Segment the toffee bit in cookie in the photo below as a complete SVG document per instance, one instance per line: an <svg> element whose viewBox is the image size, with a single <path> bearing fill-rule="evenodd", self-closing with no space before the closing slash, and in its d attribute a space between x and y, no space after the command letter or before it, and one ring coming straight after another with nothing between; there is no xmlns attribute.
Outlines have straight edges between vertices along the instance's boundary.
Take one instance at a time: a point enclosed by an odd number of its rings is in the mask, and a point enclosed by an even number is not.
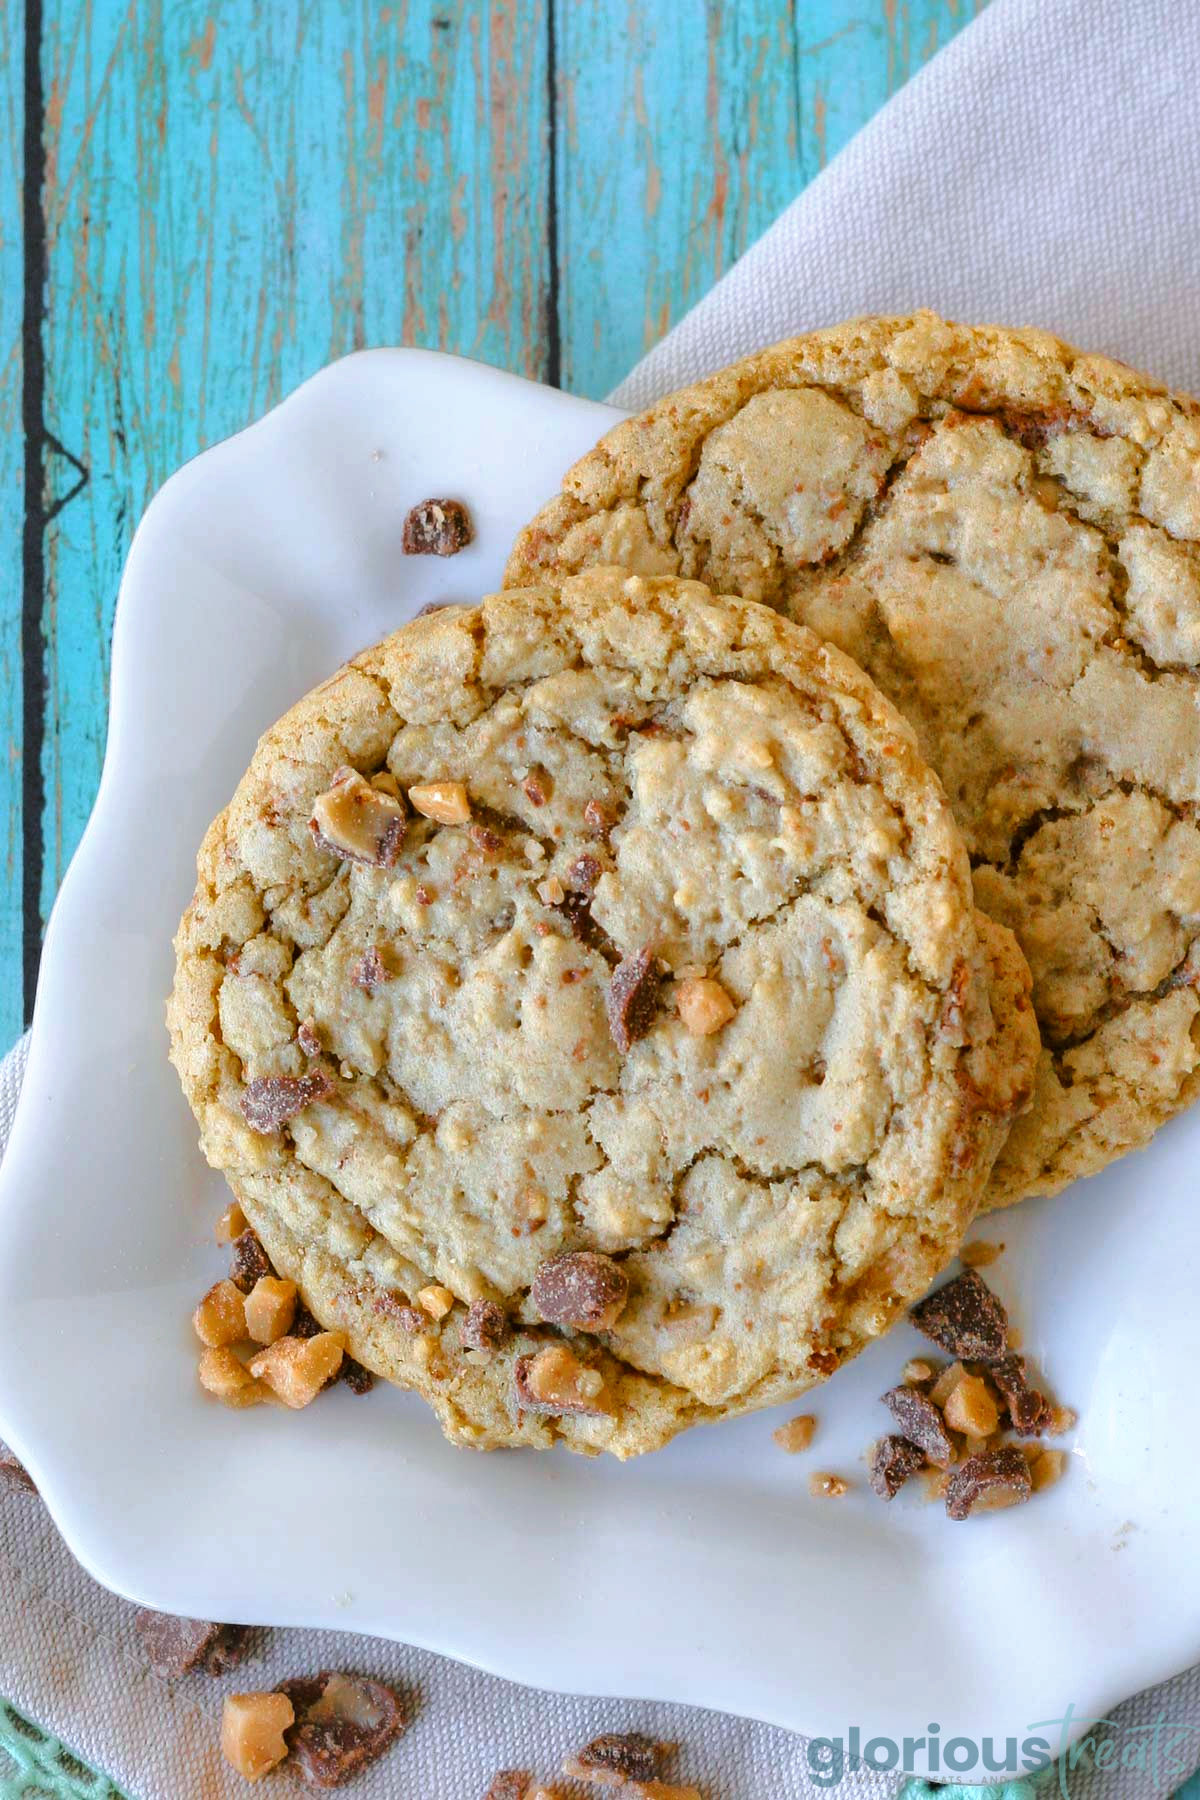
<svg viewBox="0 0 1200 1800"><path fill-rule="evenodd" d="M36 1495L38 1491L32 1477L7 1445L0 1441L0 1492L32 1494Z"/></svg>
<svg viewBox="0 0 1200 1800"><path fill-rule="evenodd" d="M248 1295L262 1277L274 1274L274 1270L258 1237L252 1229L247 1228L234 1239L232 1247L232 1257L230 1277L234 1284L244 1295Z"/></svg>
<svg viewBox="0 0 1200 1800"><path fill-rule="evenodd" d="M949 1518L958 1521L964 1520L977 1510L989 1510L1021 1504L1030 1499L1032 1488L1029 1465L1019 1448L1010 1445L968 1457L951 1475L946 1486L946 1511Z"/></svg>
<svg viewBox="0 0 1200 1800"><path fill-rule="evenodd" d="M1041 1436L1050 1430L1054 1410L1046 1396L1030 1382L1026 1358L1012 1353L991 1365L988 1371L1006 1406L1013 1428L1023 1436Z"/></svg>
<svg viewBox="0 0 1200 1800"><path fill-rule="evenodd" d="M939 1288L911 1310L910 1317L920 1331L947 1352L966 1361L992 1362L1004 1356L1007 1348L1008 1318L1002 1303L972 1268Z"/></svg>
<svg viewBox="0 0 1200 1800"><path fill-rule="evenodd" d="M234 1242L248 1228L248 1223L238 1201L231 1201L218 1220L213 1232L218 1245Z"/></svg>
<svg viewBox="0 0 1200 1800"><path fill-rule="evenodd" d="M316 844L342 859L390 869L399 857L407 826L407 813L402 797L384 791L364 779L357 771L347 766L336 771L330 788L315 799L309 826Z"/></svg>
<svg viewBox="0 0 1200 1800"><path fill-rule="evenodd" d="M563 1254L544 1262L535 1273L531 1287L531 1299L543 1319L550 1323L580 1330L597 1332L610 1330L625 1307L629 1292L629 1282L624 1270L609 1257L594 1251L578 1251Z"/></svg>
<svg viewBox="0 0 1200 1800"><path fill-rule="evenodd" d="M244 1660L249 1650L250 1628L164 1614L148 1609L138 1609L134 1623L151 1666L163 1679L175 1679L195 1669L202 1669L211 1676L221 1677Z"/></svg>
<svg viewBox="0 0 1200 1800"><path fill-rule="evenodd" d="M340 1333L321 1332L308 1339L287 1336L280 1338L253 1357L248 1365L250 1374L263 1383L288 1407L298 1410L308 1405L332 1377L338 1373L344 1352L344 1341Z"/></svg>
<svg viewBox="0 0 1200 1800"><path fill-rule="evenodd" d="M440 1284L430 1284L419 1291L416 1297L418 1304L433 1320L438 1321L446 1317L453 1307L455 1297L451 1290Z"/></svg>
<svg viewBox="0 0 1200 1800"><path fill-rule="evenodd" d="M478 822L471 822L468 827L468 836L475 849L485 856L496 856L503 846L504 840L500 833L489 826Z"/></svg>
<svg viewBox="0 0 1200 1800"><path fill-rule="evenodd" d="M878 1440L872 1450L869 1463L869 1482L873 1491L883 1499L890 1502L905 1482L927 1465L926 1456L919 1446L906 1438L892 1434Z"/></svg>
<svg viewBox="0 0 1200 1800"><path fill-rule="evenodd" d="M948 1434L941 1412L929 1397L913 1386L902 1385L890 1390L881 1397L907 1439L916 1444L934 1466L945 1468L954 1460L954 1445Z"/></svg>
<svg viewBox="0 0 1200 1800"><path fill-rule="evenodd" d="M284 1732L294 1723L294 1709L289 1699L281 1693L259 1692L227 1695L224 1702L220 1739L221 1753L235 1771L251 1782L255 1782L279 1764L288 1753Z"/></svg>
<svg viewBox="0 0 1200 1800"><path fill-rule="evenodd" d="M315 1057L321 1054L323 1046L315 1024L312 1020L305 1019L300 1022L297 1028L296 1039L300 1048L307 1057Z"/></svg>
<svg viewBox="0 0 1200 1800"><path fill-rule="evenodd" d="M247 1084L240 1101L240 1108L250 1128L262 1135L271 1135L315 1102L327 1097L333 1092L333 1082L325 1070L315 1070L301 1077L281 1076L259 1077Z"/></svg>
<svg viewBox="0 0 1200 1800"><path fill-rule="evenodd" d="M647 946L623 958L614 969L606 995L606 1008L611 1035L618 1049L624 1054L651 1029L658 1007L661 976L652 953Z"/></svg>
<svg viewBox="0 0 1200 1800"><path fill-rule="evenodd" d="M655 1740L639 1731L624 1733L608 1733L597 1736L564 1762L562 1773L569 1778L604 1785L622 1786L628 1783L642 1784L659 1781L677 1748L676 1743Z"/></svg>
<svg viewBox="0 0 1200 1800"><path fill-rule="evenodd" d="M350 978L352 985L366 992L373 992L388 981L389 974L378 946L371 946L363 952L351 967Z"/></svg>
<svg viewBox="0 0 1200 1800"><path fill-rule="evenodd" d="M213 1397L232 1409L238 1410L265 1402L269 1397L269 1390L251 1375L231 1348L225 1346L205 1349L199 1359L198 1374L201 1386Z"/></svg>
<svg viewBox="0 0 1200 1800"><path fill-rule="evenodd" d="M788 1454L796 1454L805 1450L811 1445L816 1431L817 1421L813 1415L798 1415L776 1429L772 1434L774 1442Z"/></svg>
<svg viewBox="0 0 1200 1800"><path fill-rule="evenodd" d="M523 1410L552 1415L600 1416L611 1411L602 1372L585 1364L567 1345L549 1345L534 1354L519 1357L514 1366L514 1383L518 1407Z"/></svg>
<svg viewBox="0 0 1200 1800"><path fill-rule="evenodd" d="M393 1319L409 1335L419 1335L429 1330L430 1318L401 1295L390 1290L384 1290L376 1294L372 1302L372 1310L381 1317Z"/></svg>
<svg viewBox="0 0 1200 1800"><path fill-rule="evenodd" d="M402 550L405 555L435 555L443 557L455 555L471 543L473 534L470 515L464 504L457 500L445 498L431 498L418 503L408 512L403 525Z"/></svg>
<svg viewBox="0 0 1200 1800"><path fill-rule="evenodd" d="M540 808L548 803L553 794L553 781L547 772L539 767L531 770L522 783L522 790L530 805Z"/></svg>
<svg viewBox="0 0 1200 1800"><path fill-rule="evenodd" d="M462 1328L462 1344L467 1348L483 1352L493 1352L503 1347L510 1335L509 1322L502 1308L495 1302L486 1298L478 1298L470 1303Z"/></svg>
<svg viewBox="0 0 1200 1800"><path fill-rule="evenodd" d="M598 858L587 852L574 859L565 872L565 884L570 891L591 898L603 872L603 865Z"/></svg>
<svg viewBox="0 0 1200 1800"><path fill-rule="evenodd" d="M471 805L465 784L457 781L440 780L409 787L408 798L415 812L443 825L464 825L471 817Z"/></svg>
<svg viewBox="0 0 1200 1800"><path fill-rule="evenodd" d="M615 808L604 803L593 799L585 804L583 815L585 824L590 832L596 837L605 840L610 836L618 821L618 815Z"/></svg>
<svg viewBox="0 0 1200 1800"><path fill-rule="evenodd" d="M835 1473L824 1471L815 1473L809 1477L809 1492L813 1497L824 1498L841 1498L849 1491L849 1483L841 1476Z"/></svg>
<svg viewBox="0 0 1200 1800"><path fill-rule="evenodd" d="M675 997L678 1014L686 1030L693 1036L705 1036L717 1032L734 1017L737 1009L733 1000L724 987L713 978L702 977L681 980L676 984Z"/></svg>
<svg viewBox="0 0 1200 1800"><path fill-rule="evenodd" d="M532 1770L498 1770L490 1782L483 1800L526 1800L533 1780Z"/></svg>
<svg viewBox="0 0 1200 1800"><path fill-rule="evenodd" d="M294 1678L280 1684L277 1693L290 1701L296 1722L286 1732L289 1756L301 1779L312 1788L329 1789L339 1787L385 1753L406 1728L409 1721L403 1704L393 1689L380 1682L338 1672L323 1671L314 1678Z"/></svg>

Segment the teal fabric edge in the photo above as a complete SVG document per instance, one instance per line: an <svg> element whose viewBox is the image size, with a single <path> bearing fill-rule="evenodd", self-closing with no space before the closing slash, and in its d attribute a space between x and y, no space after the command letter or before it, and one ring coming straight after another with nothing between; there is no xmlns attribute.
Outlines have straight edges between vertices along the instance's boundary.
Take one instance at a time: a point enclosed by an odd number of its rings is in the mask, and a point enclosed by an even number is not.
<svg viewBox="0 0 1200 1800"><path fill-rule="evenodd" d="M21 1800L34 1795L43 1800L134 1800L103 1773L90 1767L80 1756L5 1700L0 1700L0 1800Z"/></svg>
<svg viewBox="0 0 1200 1800"><path fill-rule="evenodd" d="M934 1787L922 1780L909 1780L898 1800L1034 1800L1038 1789L1033 1783L1023 1780L1004 1784L988 1786Z"/></svg>
<svg viewBox="0 0 1200 1800"><path fill-rule="evenodd" d="M0 1698L0 1800L23 1800L36 1794L39 1800L136 1800L101 1771L91 1768L82 1758L8 1702ZM1047 1776L1035 1782L1019 1781L999 1786L933 1786L922 1780L908 1780L898 1800L1036 1800L1037 1794L1047 1792ZM1179 1790L1174 1800L1200 1800L1200 1774Z"/></svg>

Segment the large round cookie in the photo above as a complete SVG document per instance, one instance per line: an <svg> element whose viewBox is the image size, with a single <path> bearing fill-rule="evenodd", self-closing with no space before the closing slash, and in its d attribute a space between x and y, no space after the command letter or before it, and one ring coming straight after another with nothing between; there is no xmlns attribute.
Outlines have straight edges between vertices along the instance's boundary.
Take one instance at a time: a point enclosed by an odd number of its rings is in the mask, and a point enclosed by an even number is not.
<svg viewBox="0 0 1200 1800"><path fill-rule="evenodd" d="M967 860L940 787L918 757L910 729L849 660L763 607L716 600L700 585L600 571L420 619L348 665L272 728L200 852L198 887L178 933L171 1048L211 1163L224 1171L277 1267L365 1364L429 1399L451 1438L482 1447L553 1442L626 1456L657 1446L689 1424L763 1405L807 1389L883 1331L956 1250L1012 1113L1028 1099L1036 1042L1023 964L1008 933L977 930Z"/></svg>
<svg viewBox="0 0 1200 1800"><path fill-rule="evenodd" d="M616 429L568 473L563 492L519 538L506 579L522 583L603 560L647 572L682 573L779 607L851 653L907 716L946 787L973 860L978 904L1016 932L1033 970L1035 1003L1044 1043L1034 1107L1016 1127L997 1165L987 1205L1054 1190L1147 1140L1200 1087L1200 707L1200 407L1127 368L1037 332L961 328L927 315L860 320L779 345L671 397Z"/></svg>

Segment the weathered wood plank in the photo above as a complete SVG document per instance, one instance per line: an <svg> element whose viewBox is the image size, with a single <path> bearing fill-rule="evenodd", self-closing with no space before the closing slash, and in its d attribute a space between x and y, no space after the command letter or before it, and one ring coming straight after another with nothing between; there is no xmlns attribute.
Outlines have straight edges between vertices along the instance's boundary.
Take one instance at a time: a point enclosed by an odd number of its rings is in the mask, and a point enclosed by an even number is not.
<svg viewBox="0 0 1200 1800"><path fill-rule="evenodd" d="M53 521L47 547L46 633L49 705L44 758L46 796L43 906L47 908L92 804L104 747L111 611L132 528L155 488L186 456L247 423L330 358L365 343L415 342L453 348L532 375L543 372L548 298L546 20L542 0L418 0L391 8L331 6L320 0L270 0L252 10L232 0L46 0L43 63L47 99L48 209L47 417L55 436L90 472L90 481ZM54 476L60 492L75 476L61 457Z"/></svg>
<svg viewBox="0 0 1200 1800"><path fill-rule="evenodd" d="M798 58L797 97L801 115L800 156L802 182L807 183L908 78L981 9L986 0L877 0L869 8L860 0L797 0L795 29Z"/></svg>
<svg viewBox="0 0 1200 1800"><path fill-rule="evenodd" d="M855 0L688 0L667 8L595 0L554 0L558 48L558 235L562 279L560 306L564 385L600 397L695 302L899 85L976 11L975 0L877 0L872 10Z"/></svg>
<svg viewBox="0 0 1200 1800"><path fill-rule="evenodd" d="M564 385L589 396L602 396L683 311L699 297L795 193L801 183L795 95L796 66L789 7L772 0L683 0L673 7L615 6L608 0L556 0L558 59L558 239L562 281L560 303Z"/></svg>
<svg viewBox="0 0 1200 1800"><path fill-rule="evenodd" d="M21 646L24 473L22 414L23 363L21 339L23 299L22 213L24 9L19 0L0 0L0 553L0 733L2 784L0 791L0 1050L6 1049L20 1031L23 1019L22 925L22 715L23 695Z"/></svg>

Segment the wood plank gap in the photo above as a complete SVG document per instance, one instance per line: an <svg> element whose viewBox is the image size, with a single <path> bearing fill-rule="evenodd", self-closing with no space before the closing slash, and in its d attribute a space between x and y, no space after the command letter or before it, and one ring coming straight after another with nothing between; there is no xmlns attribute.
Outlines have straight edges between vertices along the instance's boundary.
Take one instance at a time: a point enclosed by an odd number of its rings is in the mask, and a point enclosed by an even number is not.
<svg viewBox="0 0 1200 1800"><path fill-rule="evenodd" d="M25 472L22 559L21 669L22 673L22 967L24 1018L31 1019L42 945L41 889L44 853L43 816L44 797L43 754L47 685L43 628L46 509L45 468L45 358L44 325L47 278L47 243L45 210L45 106L41 64L42 36L42 0L26 0L23 75L24 101L22 180L23 282L22 343L22 427Z"/></svg>
<svg viewBox="0 0 1200 1800"><path fill-rule="evenodd" d="M546 11L546 91L547 113L546 136L548 160L547 175L547 274L545 382L557 389L562 386L562 362L558 225L559 207L558 158L558 67L556 13L556 0L548 0Z"/></svg>

